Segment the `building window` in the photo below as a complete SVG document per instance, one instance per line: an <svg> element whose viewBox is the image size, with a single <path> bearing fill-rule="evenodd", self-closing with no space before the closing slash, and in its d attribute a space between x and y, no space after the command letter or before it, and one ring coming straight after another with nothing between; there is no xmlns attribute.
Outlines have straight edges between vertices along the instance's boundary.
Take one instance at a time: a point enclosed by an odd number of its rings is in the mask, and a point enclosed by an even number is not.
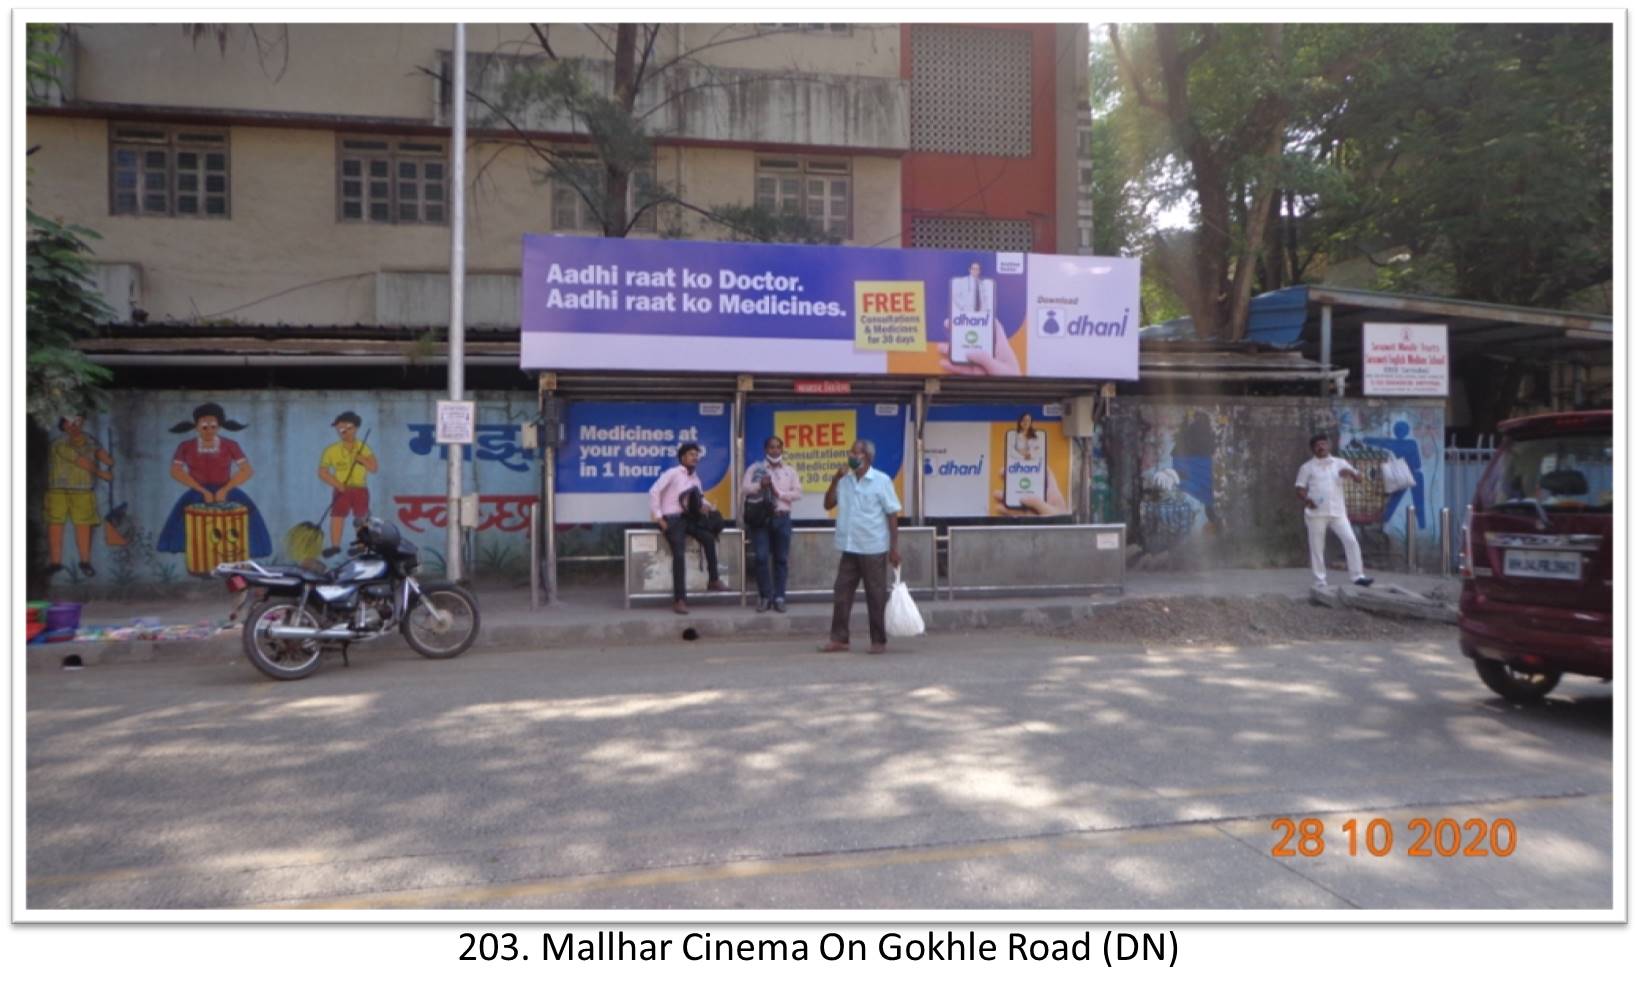
<svg viewBox="0 0 1638 996"><path fill-rule="evenodd" d="M754 200L757 207L774 213L800 215L828 235L843 239L851 237L851 189L850 162L844 159L819 159L758 157Z"/></svg>
<svg viewBox="0 0 1638 996"><path fill-rule="evenodd" d="M575 174L572 182L559 173L554 173L551 183L552 226L554 230L603 232L603 223L579 191L583 189L595 196L603 189L605 178L600 160L590 152L560 151L561 169ZM651 167L633 171L628 182L626 209L628 220L648 201L647 193L656 189L655 173ZM631 227L632 231L650 233L657 231L658 205L643 212Z"/></svg>
<svg viewBox="0 0 1638 996"><path fill-rule="evenodd" d="M110 152L111 213L117 215L205 218L228 218L230 213L228 136L225 131L182 127L139 125L115 125L111 127Z"/></svg>
<svg viewBox="0 0 1638 996"><path fill-rule="evenodd" d="M359 137L339 139L339 163L337 200L339 221L390 224L447 224L447 149L444 142L435 140Z"/></svg>

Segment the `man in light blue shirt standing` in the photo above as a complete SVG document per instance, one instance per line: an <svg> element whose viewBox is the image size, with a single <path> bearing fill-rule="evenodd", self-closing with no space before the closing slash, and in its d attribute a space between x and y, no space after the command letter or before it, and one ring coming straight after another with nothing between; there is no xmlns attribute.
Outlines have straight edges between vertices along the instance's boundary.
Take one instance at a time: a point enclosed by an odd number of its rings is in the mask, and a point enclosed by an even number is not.
<svg viewBox="0 0 1638 996"><path fill-rule="evenodd" d="M823 501L825 510L837 509L835 541L840 557L834 592L833 618L830 641L820 648L824 652L844 652L849 649L851 608L861 579L864 583L871 641L870 653L879 654L886 650L885 610L888 597L887 568L901 565L898 547L898 515L902 508L890 477L872 467L876 449L871 441L860 439L852 445L847 466L836 470Z"/></svg>

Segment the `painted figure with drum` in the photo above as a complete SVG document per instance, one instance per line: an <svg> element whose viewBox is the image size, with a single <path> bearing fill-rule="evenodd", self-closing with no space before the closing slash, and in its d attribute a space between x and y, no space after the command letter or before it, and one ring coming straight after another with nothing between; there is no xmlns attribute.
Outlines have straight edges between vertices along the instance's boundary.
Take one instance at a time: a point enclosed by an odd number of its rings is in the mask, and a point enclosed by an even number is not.
<svg viewBox="0 0 1638 996"><path fill-rule="evenodd" d="M221 436L221 430L240 431L247 426L228 418L220 404L206 403L194 408L191 420L177 423L170 431L178 434L193 432L196 438L183 441L175 450L170 471L172 478L187 489L177 500L159 535L156 550L184 554L189 573L208 576L218 563L271 555L273 543L258 508L241 487L253 477L254 469L237 441Z"/></svg>

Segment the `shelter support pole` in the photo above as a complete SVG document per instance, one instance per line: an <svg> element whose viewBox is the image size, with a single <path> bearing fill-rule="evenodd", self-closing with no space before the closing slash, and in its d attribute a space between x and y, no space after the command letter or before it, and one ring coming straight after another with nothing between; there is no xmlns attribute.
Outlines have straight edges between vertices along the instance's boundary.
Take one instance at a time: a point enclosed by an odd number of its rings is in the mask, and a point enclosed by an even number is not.
<svg viewBox="0 0 1638 996"><path fill-rule="evenodd" d="M1320 358L1324 374L1329 374L1332 366L1333 322L1333 310L1331 304L1323 304L1321 314L1321 354ZM1331 386L1328 378L1323 390Z"/></svg>
<svg viewBox="0 0 1638 996"><path fill-rule="evenodd" d="M746 467L745 438L745 414L747 393L754 388L754 378L750 375L740 375L737 379L731 422L731 485L730 490L731 510L723 516L741 522L741 544L749 541L748 530L743 529L743 497L741 493L742 480ZM746 578L743 572L739 580L740 602L743 607L746 600ZM746 564L748 559L742 547L740 559L742 565Z"/></svg>
<svg viewBox="0 0 1638 996"><path fill-rule="evenodd" d="M731 482L730 493L731 509L724 513L725 518L738 519L741 514L741 483L746 468L745 421L746 393L752 388L754 383L751 377L742 375L739 379L734 398L731 420Z"/></svg>
<svg viewBox="0 0 1638 996"><path fill-rule="evenodd" d="M546 606L556 606L559 601L556 528L558 518L555 499L556 483L555 455L558 447L557 427L561 420L554 418L548 428L542 453L542 499L536 505L544 510L544 517L540 530L544 548L542 571L542 586ZM542 373L540 377L540 403L543 417L553 404L554 374Z"/></svg>
<svg viewBox="0 0 1638 996"><path fill-rule="evenodd" d="M1094 522L1094 513L1092 493L1093 469L1092 440L1088 438L1077 438L1073 441L1071 475L1074 481L1074 491L1071 500L1071 509L1073 521L1079 524L1089 524Z"/></svg>
<svg viewBox="0 0 1638 996"><path fill-rule="evenodd" d="M914 489L912 525L921 526L925 524L926 511L925 492L926 483L925 468L925 430L927 411L927 399L925 391L919 390L915 394L913 410L913 446L912 450L913 470L911 477Z"/></svg>

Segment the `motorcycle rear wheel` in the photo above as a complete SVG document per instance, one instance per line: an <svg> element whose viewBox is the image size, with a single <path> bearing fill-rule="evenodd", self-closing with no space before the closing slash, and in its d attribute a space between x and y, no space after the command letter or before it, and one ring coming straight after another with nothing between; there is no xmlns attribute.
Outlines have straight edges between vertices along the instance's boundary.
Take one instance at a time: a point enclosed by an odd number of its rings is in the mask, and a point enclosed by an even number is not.
<svg viewBox="0 0 1638 996"><path fill-rule="evenodd" d="M459 587L443 587L425 590L415 605L405 616L401 624L401 633L416 652L430 659L447 659L459 656L472 646L479 633L480 617L477 603L471 594ZM441 624L432 608L445 615Z"/></svg>
<svg viewBox="0 0 1638 996"><path fill-rule="evenodd" d="M269 601L256 608L246 620L243 629L243 647L252 664L265 675L276 680L294 680L306 677L318 669L321 663L322 644L317 640L299 640L277 639L266 633L270 626L280 625L319 628L319 623L313 612L288 601Z"/></svg>

